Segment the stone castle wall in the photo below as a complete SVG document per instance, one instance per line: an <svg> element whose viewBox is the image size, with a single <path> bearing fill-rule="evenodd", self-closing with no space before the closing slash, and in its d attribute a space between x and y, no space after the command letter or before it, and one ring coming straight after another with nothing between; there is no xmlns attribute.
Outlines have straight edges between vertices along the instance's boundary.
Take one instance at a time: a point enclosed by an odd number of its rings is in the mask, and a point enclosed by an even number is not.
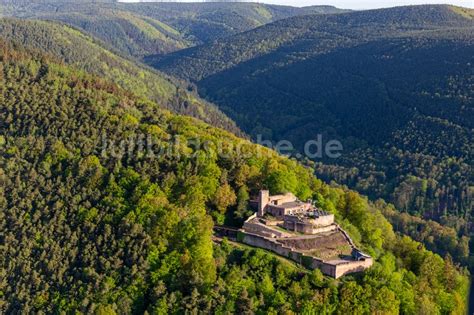
<svg viewBox="0 0 474 315"><path fill-rule="evenodd" d="M278 230L273 227L268 227L263 224L255 223L253 222L256 216L255 217L255 214L252 216L244 223L243 228L246 231L252 233L260 234L264 235L268 237L280 237L278 238L287 237L291 235L289 234Z"/></svg>
<svg viewBox="0 0 474 315"><path fill-rule="evenodd" d="M326 226L316 227L311 224L305 224L294 221L284 221L282 227L290 231L294 231L299 232L305 234L314 235L316 234L330 232L335 230L339 227L335 224L331 224Z"/></svg>
<svg viewBox="0 0 474 315"><path fill-rule="evenodd" d="M312 219L310 220L313 225L318 226L327 226L333 224L335 219L333 214L329 214L327 215L321 216L315 219Z"/></svg>
<svg viewBox="0 0 474 315"><path fill-rule="evenodd" d="M373 265L373 259L371 258L367 258L367 259L359 261L350 261L338 264L336 267L335 273L335 277L336 279L347 274L349 274L357 272L361 272L367 269Z"/></svg>
<svg viewBox="0 0 474 315"><path fill-rule="evenodd" d="M317 268L321 270L323 274L336 278L336 279L347 274L362 271L370 267L373 263L372 258L359 261L348 261L326 262L318 258L306 255L282 244L273 239L269 239L262 236L246 232L240 232L238 240L249 245L269 250L279 255L290 259L310 269L315 269Z"/></svg>

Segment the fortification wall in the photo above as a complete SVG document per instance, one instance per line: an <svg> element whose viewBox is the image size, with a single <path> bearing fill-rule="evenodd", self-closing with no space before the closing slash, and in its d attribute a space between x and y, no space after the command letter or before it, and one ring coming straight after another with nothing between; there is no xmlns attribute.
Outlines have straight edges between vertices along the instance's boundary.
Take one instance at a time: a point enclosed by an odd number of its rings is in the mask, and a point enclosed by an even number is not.
<svg viewBox="0 0 474 315"><path fill-rule="evenodd" d="M319 226L326 226L330 225L334 223L334 215L332 214L328 214L328 215L317 217L319 218L313 219L311 220L314 225Z"/></svg>
<svg viewBox="0 0 474 315"><path fill-rule="evenodd" d="M258 235L253 234L249 233L243 233L244 235L242 241L244 243L253 246L258 247L272 251L282 256L292 259L297 258L293 256L294 251L291 248L284 246L280 243L279 243L274 240L265 238Z"/></svg>
<svg viewBox="0 0 474 315"><path fill-rule="evenodd" d="M329 232L334 231L337 229L337 226L333 224L331 225L317 228L313 228L312 230L312 234L316 234Z"/></svg>
<svg viewBox="0 0 474 315"><path fill-rule="evenodd" d="M260 234L264 235L268 237L278 237L280 238L289 236L289 234L282 231L276 230L278 229L268 227L262 224L254 223L251 221L246 221L244 224L243 229L248 232L253 233Z"/></svg>
<svg viewBox="0 0 474 315"><path fill-rule="evenodd" d="M326 262L320 259L306 255L282 244L273 239L269 239L258 235L245 232L241 232L239 239L242 242L249 245L269 250L279 255L290 259L310 269L320 269L323 274L336 278L340 277L347 274L362 271L370 267L373 263L372 259L368 259L360 261L350 261L330 262Z"/></svg>
<svg viewBox="0 0 474 315"><path fill-rule="evenodd" d="M290 231L294 231L305 234L316 234L330 232L335 230L339 227L333 223L325 225L316 226L310 223L299 222L297 218L293 219L291 217L282 223L278 225Z"/></svg>
<svg viewBox="0 0 474 315"><path fill-rule="evenodd" d="M305 255L303 253L303 259L308 261L310 262L309 269L320 269L323 274L337 279L337 266L335 265L326 263L323 261L314 257Z"/></svg>
<svg viewBox="0 0 474 315"><path fill-rule="evenodd" d="M249 245L269 250L279 255L290 259L310 269L320 269L323 274L336 278L336 279L347 274L363 271L373 265L373 259L369 257L359 260L349 261L351 260L324 261L315 257L306 255L299 251L285 245L277 241L274 237L293 239L309 239L315 237L312 235L304 235L297 237L289 237L289 234L264 225L257 222L252 222L258 217L256 212L244 223L244 231L240 231L237 236L237 240ZM341 228L336 222L328 226L313 229L314 234L339 230L345 239L354 250L358 250L353 241L344 229Z"/></svg>
<svg viewBox="0 0 474 315"><path fill-rule="evenodd" d="M338 278L347 274L364 271L366 269L372 266L373 264L373 258L363 260L359 261L353 261L342 263L336 265L335 276L335 278Z"/></svg>

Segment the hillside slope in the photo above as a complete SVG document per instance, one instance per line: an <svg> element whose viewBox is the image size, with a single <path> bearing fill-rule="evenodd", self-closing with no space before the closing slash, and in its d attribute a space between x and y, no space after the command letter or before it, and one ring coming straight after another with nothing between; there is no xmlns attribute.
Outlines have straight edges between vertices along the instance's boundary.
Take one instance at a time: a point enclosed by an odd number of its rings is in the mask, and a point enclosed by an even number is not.
<svg viewBox="0 0 474 315"><path fill-rule="evenodd" d="M444 28L473 27L473 10L455 7L430 5L423 6L399 7L388 9L361 11L335 15L311 15L299 16L269 24L257 29L208 44L187 49L168 56L156 66L182 77L193 81L197 81L250 60L268 55L269 62L283 61L302 60L338 49L358 45L374 39L389 38L413 31L432 30L439 30ZM215 52L215 57L209 58L211 52ZM186 73L183 65L189 65Z"/></svg>
<svg viewBox="0 0 474 315"><path fill-rule="evenodd" d="M23 18L52 20L60 21L78 28L100 39L121 52L139 58L150 55L155 55L159 56L188 47L243 32L274 21L292 16L310 13L336 13L345 11L329 6L299 8L250 3L118 3L87 1L75 2L36 1L23 1L13 2L4 0L0 2L4 15Z"/></svg>
<svg viewBox="0 0 474 315"><path fill-rule="evenodd" d="M191 118L173 115L150 102L136 97L105 80L82 73L42 54L0 41L0 239L0 277L0 313L104 313L108 314L159 313L239 313L252 312L271 313L281 310L297 313L319 313L329 310L342 314L355 313L465 313L467 290L467 275L448 259L435 255L407 237L397 237L378 209L354 192L330 187L313 177L308 169L273 152ZM376 265L362 276L343 279L337 285L319 272L301 272L260 251L232 249L227 242L214 246L211 239L213 223L245 215L249 196L264 187L274 192L293 191L302 199L314 198L321 208L334 213L356 242L378 259ZM152 146L143 145L142 139L152 142ZM198 146L196 140L206 145Z"/></svg>
<svg viewBox="0 0 474 315"><path fill-rule="evenodd" d="M330 15L317 15L296 17L280 21L213 43L173 53L158 61L148 59L150 64L168 73L196 83L202 96L214 102L252 136L275 140L288 139L301 151L306 141L321 135L327 140L336 139L343 143L345 150L339 159L324 159L323 163L342 167L319 166L316 170L328 181L335 179L375 198L382 197L396 204L399 209L437 219L450 213L469 220L474 203L473 139L474 135L474 66L474 14L472 10L441 5L405 7Z"/></svg>
<svg viewBox="0 0 474 315"><path fill-rule="evenodd" d="M126 10L162 20L178 29L186 37L191 39L195 44L212 41L256 28L263 25L279 20L294 16L308 14L329 14L346 12L347 10L340 9L330 6L313 6L300 8L296 7L272 5L261 3L253 3L237 2L235 3L160 3L122 4L122 8Z"/></svg>
<svg viewBox="0 0 474 315"><path fill-rule="evenodd" d="M70 27L49 22L31 21L12 19L0 19L0 37L10 41L36 49L55 57L63 62L73 66L81 71L98 75L104 77L136 95L147 98L157 103L162 107L177 113L192 116L214 125L231 131L237 134L242 134L234 123L214 106L181 88L180 83L160 73L117 55L106 49L102 43Z"/></svg>

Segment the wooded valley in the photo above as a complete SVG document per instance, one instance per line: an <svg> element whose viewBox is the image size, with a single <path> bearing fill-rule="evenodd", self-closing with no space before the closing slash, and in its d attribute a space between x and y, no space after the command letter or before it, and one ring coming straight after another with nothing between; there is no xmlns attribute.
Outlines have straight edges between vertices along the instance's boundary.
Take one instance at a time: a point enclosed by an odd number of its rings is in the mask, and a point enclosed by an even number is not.
<svg viewBox="0 0 474 315"><path fill-rule="evenodd" d="M0 169L0 313L193 314L463 314L467 313L471 269L474 263L470 241L474 191L473 10L451 6L418 6L356 12L323 6L301 8L251 3L151 3L129 4L107 1L0 0ZM331 214L360 250L374 258L374 265L365 271L334 279L264 250L213 235L213 226L240 227L253 212L252 201L262 188L273 194L292 192L300 200L309 200L319 209ZM315 160L291 158L252 142L259 134L272 141L289 140L300 153L306 141L320 135L343 142L344 150L340 158Z"/></svg>

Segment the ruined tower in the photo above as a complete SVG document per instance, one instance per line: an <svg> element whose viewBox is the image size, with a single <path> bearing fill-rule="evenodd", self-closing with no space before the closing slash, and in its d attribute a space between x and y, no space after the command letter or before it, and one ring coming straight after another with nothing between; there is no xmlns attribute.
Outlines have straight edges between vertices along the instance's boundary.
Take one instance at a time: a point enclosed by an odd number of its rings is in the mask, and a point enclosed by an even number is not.
<svg viewBox="0 0 474 315"><path fill-rule="evenodd" d="M268 190L262 190L259 192L258 205L258 214L257 212L258 217L263 217L265 213L265 209L268 203L270 198L270 194Z"/></svg>

